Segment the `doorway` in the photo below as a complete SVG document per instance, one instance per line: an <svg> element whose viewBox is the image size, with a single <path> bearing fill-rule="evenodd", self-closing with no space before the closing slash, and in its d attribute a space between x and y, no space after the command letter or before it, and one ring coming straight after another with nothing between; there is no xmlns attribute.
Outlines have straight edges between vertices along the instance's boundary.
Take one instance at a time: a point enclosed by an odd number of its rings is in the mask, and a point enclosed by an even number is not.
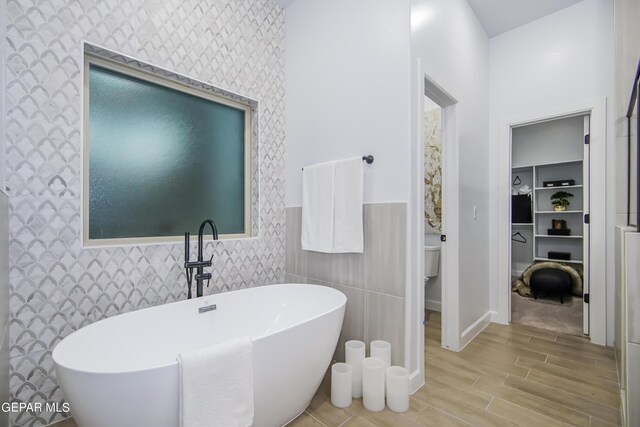
<svg viewBox="0 0 640 427"><path fill-rule="evenodd" d="M511 208L514 177L512 167L512 143L515 130L522 127L570 117L582 117L586 139L588 146L582 161L590 166L583 169L582 186L586 185L588 190L582 194L583 200L574 204L583 205L582 211L572 214L576 216L571 227L579 227L580 221L588 220L588 224L583 224L583 235L578 238L583 239L582 258L585 279L583 300L575 302L583 307L583 332L587 332L593 344L607 345L606 322L606 265L605 261L606 201L605 173L606 159L605 151L606 131L606 99L597 99L564 106L555 107L502 120L500 125L499 146L499 171L498 254L497 310L493 321L506 324L511 323L512 271L512 236L518 232L512 225ZM577 261L579 254L566 246L554 251L549 248L547 243L536 243L538 247L538 254L532 253L532 258L549 258L549 252L569 252L572 260ZM546 218L534 232L540 236L542 231L553 227L551 218ZM552 210L550 195L538 197ZM545 242L552 237L540 237L540 241ZM543 181L536 181L537 185L545 186ZM560 181L564 178L559 177L549 181ZM540 190L541 194L553 190ZM569 218L565 227L569 228ZM545 251L547 256L541 256Z"/></svg>
<svg viewBox="0 0 640 427"><path fill-rule="evenodd" d="M585 295L589 295L589 223L589 114L583 114L512 127L511 133L511 220L510 224L511 246L511 322L572 335L589 335L589 308Z"/></svg>
<svg viewBox="0 0 640 427"><path fill-rule="evenodd" d="M408 268L407 293L406 329L407 341L406 364L412 367L413 372L410 377L410 388L413 392L424 384L425 372L425 338L427 320L425 316L425 243L425 137L425 101L427 97L440 108L441 144L441 232L446 238L446 242L441 243L438 273L441 285L441 320L436 329L439 333L440 337L433 333L437 345L450 350L459 351L461 341L459 307L459 182L457 174L459 169L457 122L457 100L426 75L418 61L416 68L416 90L412 96L412 134L410 176L410 199L408 217L410 224L408 253L409 257Z"/></svg>
<svg viewBox="0 0 640 427"><path fill-rule="evenodd" d="M442 347L459 351L460 341L457 320L457 304L458 248L457 244L458 214L458 189L454 171L458 170L457 140L455 119L457 101L436 83L425 75L422 108L421 146L419 151L422 157L421 184L422 203L420 203L423 244L421 248L420 261L424 293L422 298L425 323L429 321L429 312L440 312L441 325L439 334L430 339L438 340Z"/></svg>

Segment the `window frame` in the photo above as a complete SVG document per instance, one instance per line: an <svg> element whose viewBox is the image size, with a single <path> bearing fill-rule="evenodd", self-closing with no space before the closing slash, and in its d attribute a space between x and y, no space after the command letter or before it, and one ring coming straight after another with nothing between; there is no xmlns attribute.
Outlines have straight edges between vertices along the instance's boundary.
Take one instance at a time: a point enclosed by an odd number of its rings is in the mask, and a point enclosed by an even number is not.
<svg viewBox="0 0 640 427"><path fill-rule="evenodd" d="M158 74L115 61L85 50L83 67L82 126L82 247L123 246L157 244L172 244L184 241L184 235L93 239L89 239L89 160L90 156L89 131L89 105L90 95L89 91L90 71L90 66L93 65L151 83L217 103L241 110L244 115L244 233L228 234L219 234L219 239L240 239L253 237L252 199L253 189L253 176L255 172L252 167L253 139L253 122L252 106L248 103L235 100ZM188 77L171 72L177 76L185 78L190 81Z"/></svg>

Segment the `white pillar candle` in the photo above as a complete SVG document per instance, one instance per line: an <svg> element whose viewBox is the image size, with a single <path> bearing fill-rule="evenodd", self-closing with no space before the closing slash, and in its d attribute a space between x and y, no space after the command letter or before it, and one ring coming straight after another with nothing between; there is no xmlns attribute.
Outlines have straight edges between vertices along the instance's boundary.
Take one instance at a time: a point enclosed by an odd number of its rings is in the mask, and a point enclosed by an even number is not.
<svg viewBox="0 0 640 427"><path fill-rule="evenodd" d="M377 358L383 361L385 369L390 367L391 359L391 347L390 343L385 341L379 340L375 340L370 343L370 356Z"/></svg>
<svg viewBox="0 0 640 427"><path fill-rule="evenodd" d="M370 358L365 358L362 364L363 370L362 374L363 392L363 404L365 408L371 411L376 412L382 411L385 406L385 371L383 361L379 359L368 357Z"/></svg>
<svg viewBox="0 0 640 427"><path fill-rule="evenodd" d="M338 408L345 408L351 405L352 401L352 366L345 363L336 363L332 366L331 385L331 403Z"/></svg>
<svg viewBox="0 0 640 427"><path fill-rule="evenodd" d="M406 412L409 408L409 381L408 370L402 367L397 366L393 366L386 369L386 399L387 405L392 411L401 413Z"/></svg>
<svg viewBox="0 0 640 427"><path fill-rule="evenodd" d="M345 343L345 362L351 366L352 370L352 398L358 398L362 397L362 362L365 357L365 346L364 342L357 340L350 340Z"/></svg>

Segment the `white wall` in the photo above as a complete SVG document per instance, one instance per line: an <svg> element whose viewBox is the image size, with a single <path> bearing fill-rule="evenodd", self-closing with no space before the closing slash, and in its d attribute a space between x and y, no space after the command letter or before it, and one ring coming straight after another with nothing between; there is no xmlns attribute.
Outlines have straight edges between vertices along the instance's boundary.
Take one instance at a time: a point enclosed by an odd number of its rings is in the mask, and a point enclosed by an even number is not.
<svg viewBox="0 0 640 427"><path fill-rule="evenodd" d="M372 154L375 158L374 164L366 168L364 202L408 201L409 121L409 83L410 13L408 0L398 1L372 2L365 0L342 1L338 0L297 0L286 8L286 51L285 55L286 105L286 161L285 168L286 206L301 206L301 168L309 164L348 157Z"/></svg>
<svg viewBox="0 0 640 427"><path fill-rule="evenodd" d="M456 117L459 151L459 243L459 330L464 331L489 312L489 258L488 253L489 231L489 195L488 186L489 168L488 114L489 94L489 40L471 8L465 0L412 0L412 107L421 112L422 97L419 91L419 80L425 74L457 100ZM414 221L412 236L420 236L419 221ZM414 110L412 129L420 128ZM473 206L478 206L478 217L475 221L472 216ZM416 140L421 134L414 133L414 144L419 147L420 142ZM443 144L451 143L443 137ZM411 209L421 214L421 209ZM449 239L446 245L452 244Z"/></svg>
<svg viewBox="0 0 640 427"><path fill-rule="evenodd" d="M612 10L613 2L609 0L585 0L575 5L491 39L491 111L492 135L496 128L496 121L505 115L531 111L553 105L567 104L593 97L612 96L613 33Z"/></svg>
<svg viewBox="0 0 640 427"><path fill-rule="evenodd" d="M512 135L512 167L525 166L536 164L550 163L583 159L584 153L583 137L584 133L584 120L582 116L575 116L566 118L514 128Z"/></svg>
<svg viewBox="0 0 640 427"><path fill-rule="evenodd" d="M491 94L490 107L490 159L491 217L490 236L497 235L498 185L497 164L500 120L515 115L532 112L544 108L574 103L595 98L607 98L607 140L613 141L612 99L613 93L613 0L585 0L575 5L491 39L490 44L490 90ZM614 200L613 196L614 168L614 156L612 144L607 143L607 287L607 336L613 337L613 287L614 279L613 252ZM491 293L492 309L496 310L497 298L497 239L491 239Z"/></svg>

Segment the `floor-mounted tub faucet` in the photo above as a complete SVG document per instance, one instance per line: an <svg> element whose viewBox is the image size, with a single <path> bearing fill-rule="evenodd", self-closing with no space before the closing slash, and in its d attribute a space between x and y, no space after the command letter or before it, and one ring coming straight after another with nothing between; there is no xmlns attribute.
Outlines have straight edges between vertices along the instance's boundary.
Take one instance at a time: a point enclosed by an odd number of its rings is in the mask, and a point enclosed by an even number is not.
<svg viewBox="0 0 640 427"><path fill-rule="evenodd" d="M191 291L193 275L193 268L198 269L195 275L196 283L196 297L200 297L203 296L203 284L204 280L207 280L207 287L212 276L211 273L205 273L203 268L212 266L213 254L207 262L203 258L203 236L205 227L208 223L211 227L212 231L213 240L218 240L218 234L216 224L210 219L205 219L200 226L198 236L198 256L197 261L190 261L190 255L189 251L190 241L190 232L185 232L185 262L184 264L188 287L188 299L192 299L192 293Z"/></svg>

